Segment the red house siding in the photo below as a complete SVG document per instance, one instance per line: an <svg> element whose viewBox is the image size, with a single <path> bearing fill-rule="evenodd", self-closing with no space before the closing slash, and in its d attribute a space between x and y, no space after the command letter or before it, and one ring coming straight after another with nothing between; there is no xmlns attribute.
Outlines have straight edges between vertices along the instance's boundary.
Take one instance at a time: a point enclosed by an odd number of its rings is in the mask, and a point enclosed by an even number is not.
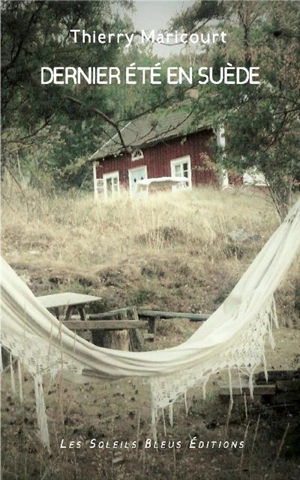
<svg viewBox="0 0 300 480"><path fill-rule="evenodd" d="M144 158L133 162L130 154L125 154L115 158L111 157L99 161L97 168L97 178L101 179L104 175L118 170L120 182L124 187L129 187L129 181L128 170L143 166L147 166L147 174L148 178L168 177L171 176L171 167L170 162L175 159L189 155L191 159L192 181L193 186L201 184L218 184L218 179L213 167L212 155L210 154L209 141L214 135L212 130L203 130L203 131L171 140L143 149Z"/></svg>

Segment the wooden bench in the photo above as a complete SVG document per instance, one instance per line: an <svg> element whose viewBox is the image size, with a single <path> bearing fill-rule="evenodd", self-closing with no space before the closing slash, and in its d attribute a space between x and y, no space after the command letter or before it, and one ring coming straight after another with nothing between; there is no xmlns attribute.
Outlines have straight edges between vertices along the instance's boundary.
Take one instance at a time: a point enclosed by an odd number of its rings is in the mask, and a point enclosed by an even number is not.
<svg viewBox="0 0 300 480"><path fill-rule="evenodd" d="M107 348L113 348L125 350L140 351L144 349L144 337L141 331L143 329L148 330L148 324L144 320L140 322L136 307L127 307L121 309L113 310L108 312L96 314L90 314L85 322L81 322L77 316L73 316L71 320L65 320L64 324L72 330L90 330L92 334L92 340L95 345L101 346Z"/></svg>
<svg viewBox="0 0 300 480"><path fill-rule="evenodd" d="M146 310L141 310L137 311L136 307L127 307L97 314L92 314L86 315L85 308L86 304L92 302L99 301L102 297L95 297L88 295L69 293L61 293L59 294L49 295L38 297L39 301L47 308L54 309L57 318L60 318L60 308L65 308L65 312L63 323L70 329L75 331L90 330L92 334L93 343L100 346L108 346L114 343L118 346L118 340L114 342L118 337L121 339L119 348L126 349L126 345L130 342L132 350L136 350L140 351L143 347L144 340L155 340L158 319L187 319L193 322L206 321L210 315L204 314L183 313L166 311ZM73 314L77 309L79 316ZM147 333L141 333L141 330L147 330Z"/></svg>
<svg viewBox="0 0 300 480"><path fill-rule="evenodd" d="M256 396L264 396L275 395L276 390L276 386L272 384L270 385L255 385L253 391L253 395ZM246 394L244 395L250 396L250 390L248 386L242 386L242 389L238 386L232 386L232 395L235 396L240 396ZM226 397L226 398L230 396L230 390L229 386L225 385L227 386L222 386L220 387L220 391L219 393L221 397Z"/></svg>
<svg viewBox="0 0 300 480"><path fill-rule="evenodd" d="M184 313L164 311L146 310L139 310L138 313L139 318L142 319L147 320L149 325L148 332L148 339L154 340L156 334L157 322L162 319L187 319L193 322L197 322L204 321L208 319L209 315L205 314L200 314Z"/></svg>
<svg viewBox="0 0 300 480"><path fill-rule="evenodd" d="M255 399L258 397L267 398L272 404L284 406L288 404L297 406L299 404L300 396L300 370L272 370L268 372L268 382L266 381L264 372L257 373L254 377L255 381L253 393ZM239 386L232 386L232 396L250 396L250 391L248 386L242 385L242 392ZM219 393L221 400L228 401L230 394L230 390L228 385L220 387Z"/></svg>

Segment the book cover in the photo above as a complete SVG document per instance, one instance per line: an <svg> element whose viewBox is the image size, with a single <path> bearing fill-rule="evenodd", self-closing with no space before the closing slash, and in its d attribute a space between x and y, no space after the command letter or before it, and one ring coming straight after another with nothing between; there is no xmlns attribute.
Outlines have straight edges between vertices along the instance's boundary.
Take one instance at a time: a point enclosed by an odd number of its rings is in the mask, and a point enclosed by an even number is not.
<svg viewBox="0 0 300 480"><path fill-rule="evenodd" d="M150 352L169 350L187 341L219 308L300 195L299 116L300 4L296 1L199 0L79 1L5 1L1 4L2 28L1 78L2 118L2 256L47 310L85 340L101 348L123 351ZM37 406L42 405L33 378L15 356L2 347L2 479L160 479L299 478L299 440L299 260L296 256L286 279L275 295L280 329L274 333L275 351L268 343L249 385L248 372L222 371L223 354L204 361L217 363L205 370L203 361L194 380L175 371L173 392L168 377L154 387L154 396L169 395L171 407L160 410L153 428L153 397L147 377L127 374L108 378L85 371L84 380L73 383L61 376L43 378L43 395L51 448L45 448L40 439ZM195 334L201 350L211 346L204 345ZM250 354L241 348L240 358ZM264 370L270 372L267 383Z"/></svg>

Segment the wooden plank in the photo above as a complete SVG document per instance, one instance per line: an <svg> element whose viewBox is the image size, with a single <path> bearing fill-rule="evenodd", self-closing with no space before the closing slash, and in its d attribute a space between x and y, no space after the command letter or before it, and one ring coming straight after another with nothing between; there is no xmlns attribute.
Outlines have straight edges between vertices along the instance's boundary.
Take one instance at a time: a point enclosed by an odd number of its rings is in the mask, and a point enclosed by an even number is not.
<svg viewBox="0 0 300 480"><path fill-rule="evenodd" d="M159 318L159 317L151 317L153 318L148 318L148 332L153 335L153 341L156 335L157 325Z"/></svg>
<svg viewBox="0 0 300 480"><path fill-rule="evenodd" d="M206 314L198 314L186 313L172 312L149 310L142 310L137 312L140 319L157 318L170 319L177 318L188 319L191 321L203 321L207 320L210 315ZM127 313L128 311L132 311L134 307L128 307L124 308L118 309L98 314L90 314L89 318L94 320L109 319L114 318L118 315Z"/></svg>
<svg viewBox="0 0 300 480"><path fill-rule="evenodd" d="M114 310L107 312L96 314L91 314L89 315L89 319L94 320L98 320L113 319L119 315L124 315L128 313L128 312L132 312L134 309L134 307L125 307L127 308L123 308Z"/></svg>
<svg viewBox="0 0 300 480"><path fill-rule="evenodd" d="M288 392L295 391L300 392L300 380L298 377L297 379L287 380L280 380L276 381L277 390L281 392Z"/></svg>
<svg viewBox="0 0 300 480"><path fill-rule="evenodd" d="M208 319L210 315L206 314L198 314L186 313L159 311L146 310L137 311L140 318L151 318L172 319L178 318L185 319L190 319L188 320L193 321L197 322L200 321L204 321Z"/></svg>
<svg viewBox="0 0 300 480"><path fill-rule="evenodd" d="M84 322L82 321L78 321L69 320L67 321L61 322L71 330L117 330L141 328L148 328L144 321L126 320L118 320L96 321L92 321L88 320Z"/></svg>
<svg viewBox="0 0 300 480"><path fill-rule="evenodd" d="M149 340L154 341L154 335L155 334L147 333L143 335L144 340Z"/></svg>
<svg viewBox="0 0 300 480"><path fill-rule="evenodd" d="M48 295L36 297L43 305L44 307L49 308L66 306L75 305L85 304L98 301L102 299L102 297L90 296L92 295L79 294L70 292L61 293Z"/></svg>
<svg viewBox="0 0 300 480"><path fill-rule="evenodd" d="M300 370L272 370L267 372L268 374L268 382L276 381L281 380L291 380L295 378L300 378ZM255 375L256 383L259 384L265 384L266 382L265 376L264 372L260 372Z"/></svg>
<svg viewBox="0 0 300 480"><path fill-rule="evenodd" d="M258 385L254 386L254 395L275 395L276 390L276 386L277 385L274 384L270 385ZM233 386L232 389L232 394L235 396L242 395L245 393L246 395L250 395L250 391L249 387L245 386L242 387L242 394L239 386ZM220 387L220 395L223 396L229 396L230 394L230 388L227 386L224 386Z"/></svg>

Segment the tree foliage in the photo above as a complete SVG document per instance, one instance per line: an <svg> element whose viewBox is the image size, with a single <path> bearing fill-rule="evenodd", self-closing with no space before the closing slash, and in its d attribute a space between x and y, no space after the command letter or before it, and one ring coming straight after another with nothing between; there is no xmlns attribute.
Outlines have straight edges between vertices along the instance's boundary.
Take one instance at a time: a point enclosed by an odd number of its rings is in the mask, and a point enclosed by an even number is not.
<svg viewBox="0 0 300 480"><path fill-rule="evenodd" d="M291 191L300 178L299 140L300 136L300 79L299 75L300 53L300 4L288 0L281 2L217 2L218 9L216 15L212 9L210 13L215 22L210 26L206 22L206 28L223 29L227 34L227 42L212 47L205 61L215 68L216 76L220 66L225 66L229 63L234 66L260 67L260 85L215 85L211 84L201 87L198 104L198 115L210 116L216 128L224 124L226 132L226 149L220 152L220 161L228 168L233 168L241 172L254 167L263 172L270 186L270 191L280 214L284 215L289 204ZM189 29L196 29L200 18L195 13L205 7L207 2L199 1L193 8L186 11ZM183 13L174 23L174 28L185 28L185 16Z"/></svg>
<svg viewBox="0 0 300 480"><path fill-rule="evenodd" d="M131 119L159 106L165 106L174 99L182 99L186 86L170 87L164 79L162 85L67 85L40 85L40 66L108 66L117 65L121 68L134 62L141 66L151 66L161 61L148 46L135 45L124 51L124 45L115 42L104 44L74 44L69 33L70 29L76 28L106 33L133 32L133 26L127 16L123 17L112 8L112 2L85 1L71 2L65 1L7 0L2 3L2 65L1 69L2 87L2 132L3 166L9 168L39 184L48 176L61 186L80 186L88 171L86 160L100 145L119 130L125 119ZM226 129L226 149L218 152L220 161L226 167L241 171L255 166L264 173L276 204L282 215L289 201L292 188L300 178L299 153L300 65L300 3L288 0L282 2L199 0L173 19L172 28L191 34L200 31L221 29L227 33L227 42L214 45L188 54L162 62L163 68L178 61L181 66L187 64L213 66L216 77L220 67L229 63L235 66L260 67L260 85L207 85L199 87L198 117L211 119L216 128L224 125ZM130 10L132 2L124 0L118 3Z"/></svg>
<svg viewBox="0 0 300 480"><path fill-rule="evenodd" d="M139 114L144 110L153 107L166 99L166 85L162 85L160 89L145 85L143 91L138 88L127 89L121 85L54 85L42 85L40 81L40 70L42 66L53 68L59 66L79 66L84 69L90 66L122 66L128 62L137 61L143 66L160 60L148 49L136 46L126 53L122 42L113 41L104 45L75 43L69 33L71 29L84 29L90 33L94 31L109 34L124 32L129 33L133 32L133 26L127 15L122 16L112 7L113 2L83 1L78 2L21 0L2 2L2 123L3 167L15 169L18 165L18 172L39 184L39 178L44 178L47 173L55 181L56 185L80 185L90 168L85 161L99 147L99 143L107 140L118 131L119 120ZM127 12L132 6L131 1L124 0L118 2Z"/></svg>

